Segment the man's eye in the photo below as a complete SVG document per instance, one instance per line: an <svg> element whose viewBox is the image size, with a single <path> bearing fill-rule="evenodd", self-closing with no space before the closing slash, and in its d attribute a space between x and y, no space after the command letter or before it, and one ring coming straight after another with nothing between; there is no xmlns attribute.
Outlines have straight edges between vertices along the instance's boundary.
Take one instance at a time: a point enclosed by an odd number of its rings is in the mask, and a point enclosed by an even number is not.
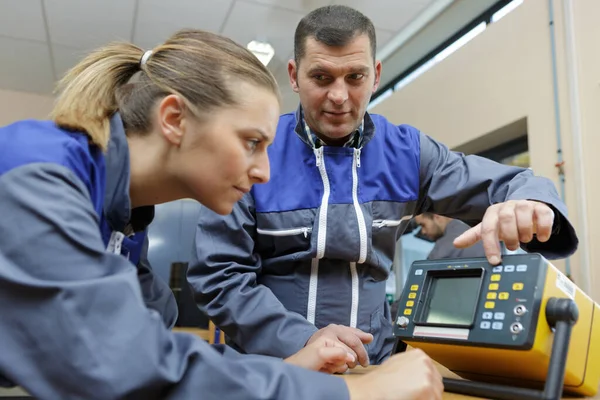
<svg viewBox="0 0 600 400"><path fill-rule="evenodd" d="M355 74L350 75L350 78L354 80L359 80L363 78L365 74L357 73Z"/></svg>
<svg viewBox="0 0 600 400"><path fill-rule="evenodd" d="M328 78L324 75L315 75L314 78L315 80L322 81L326 80Z"/></svg>

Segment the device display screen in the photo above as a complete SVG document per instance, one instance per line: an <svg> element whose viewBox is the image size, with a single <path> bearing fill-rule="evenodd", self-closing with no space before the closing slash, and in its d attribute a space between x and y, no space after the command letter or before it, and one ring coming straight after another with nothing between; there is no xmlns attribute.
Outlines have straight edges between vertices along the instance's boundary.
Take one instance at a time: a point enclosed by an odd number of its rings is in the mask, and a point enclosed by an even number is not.
<svg viewBox="0 0 600 400"><path fill-rule="evenodd" d="M443 277L439 276L432 279L429 293L428 306L425 317L425 322L429 324L445 324L469 326L473 323L475 309L478 299L481 277L468 276L448 277Z"/></svg>

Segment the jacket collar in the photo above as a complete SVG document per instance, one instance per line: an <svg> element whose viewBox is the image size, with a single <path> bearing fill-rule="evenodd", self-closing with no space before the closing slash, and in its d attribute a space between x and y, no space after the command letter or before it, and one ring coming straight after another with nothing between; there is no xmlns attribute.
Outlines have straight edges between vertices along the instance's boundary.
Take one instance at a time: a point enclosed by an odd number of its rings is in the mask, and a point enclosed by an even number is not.
<svg viewBox="0 0 600 400"><path fill-rule="evenodd" d="M104 200L104 214L108 221L112 229L122 231L130 219L131 213L131 205L129 196L130 176L130 162L128 145L125 134L123 123L119 114L115 113L110 120L110 138L105 158L106 168L106 184Z"/></svg>
<svg viewBox="0 0 600 400"><path fill-rule="evenodd" d="M106 172L106 182L104 200L104 214L112 230L117 230L121 232L128 230L127 234L144 230L154 217L154 206L141 207L131 210L131 202L129 194L130 184L130 153L123 123L119 113L115 113L110 120L110 138L105 158Z"/></svg>
<svg viewBox="0 0 600 400"><path fill-rule="evenodd" d="M296 123L294 131L304 143L313 148L314 148L313 140L309 135L309 130L304 120L303 114L303 110L300 104L295 113L295 119ZM361 148L365 146L372 138L375 134L375 126L373 121L369 113L366 111L363 120L363 126L362 137L359 146Z"/></svg>

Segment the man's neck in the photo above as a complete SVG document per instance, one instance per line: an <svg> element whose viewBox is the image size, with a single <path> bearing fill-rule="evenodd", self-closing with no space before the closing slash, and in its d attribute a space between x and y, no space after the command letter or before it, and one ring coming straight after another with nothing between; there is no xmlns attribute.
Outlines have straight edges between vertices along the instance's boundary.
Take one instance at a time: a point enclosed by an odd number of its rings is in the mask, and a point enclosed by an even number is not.
<svg viewBox="0 0 600 400"><path fill-rule="evenodd" d="M315 134L320 139L328 146L342 146L351 138L349 137L355 133L353 132L344 137L340 138L333 139L319 133L315 132Z"/></svg>

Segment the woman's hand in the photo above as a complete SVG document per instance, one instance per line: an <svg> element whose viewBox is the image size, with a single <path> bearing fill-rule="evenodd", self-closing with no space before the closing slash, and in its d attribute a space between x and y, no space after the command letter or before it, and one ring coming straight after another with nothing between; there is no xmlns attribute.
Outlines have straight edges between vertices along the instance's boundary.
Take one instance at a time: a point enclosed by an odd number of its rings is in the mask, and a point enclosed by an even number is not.
<svg viewBox="0 0 600 400"><path fill-rule="evenodd" d="M321 337L312 342L293 355L285 359L284 361L301 367L317 371L329 373L344 373L348 368L347 364L355 362L355 358L352 354L348 353L346 349L336 344L335 341L325 337Z"/></svg>

